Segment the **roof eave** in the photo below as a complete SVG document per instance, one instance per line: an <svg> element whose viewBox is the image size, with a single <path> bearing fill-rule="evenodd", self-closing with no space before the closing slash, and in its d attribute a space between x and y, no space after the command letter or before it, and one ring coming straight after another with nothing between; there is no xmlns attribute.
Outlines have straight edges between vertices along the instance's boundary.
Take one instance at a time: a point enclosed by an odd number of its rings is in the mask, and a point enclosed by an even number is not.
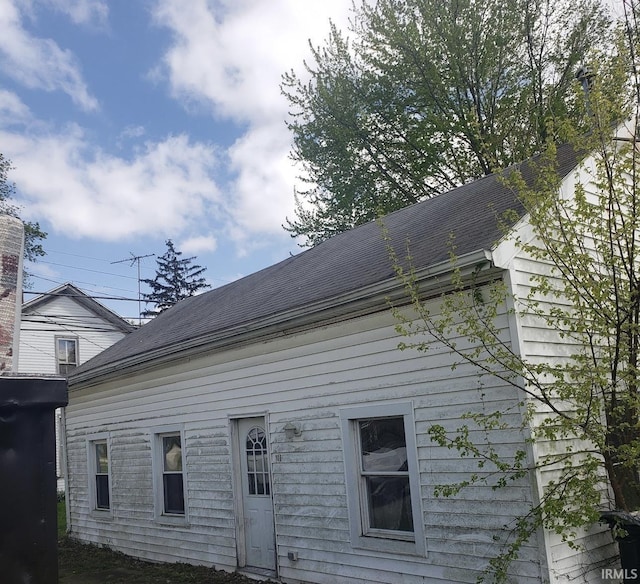
<svg viewBox="0 0 640 584"><path fill-rule="evenodd" d="M169 362L222 348L229 348L308 329L312 327L374 312L387 307L390 302L408 301L407 292L398 278L392 277L387 279L345 294L245 323L241 325L190 339L171 345L108 363L70 376L69 381L70 391L152 367L163 365ZM415 280L419 282L421 295L434 296L447 292L446 283L441 279L450 274L454 268L461 270L463 274L470 273L480 265L485 268L486 278L491 277L501 270L494 269L491 251L482 249L455 258L455 264L448 260L415 271Z"/></svg>

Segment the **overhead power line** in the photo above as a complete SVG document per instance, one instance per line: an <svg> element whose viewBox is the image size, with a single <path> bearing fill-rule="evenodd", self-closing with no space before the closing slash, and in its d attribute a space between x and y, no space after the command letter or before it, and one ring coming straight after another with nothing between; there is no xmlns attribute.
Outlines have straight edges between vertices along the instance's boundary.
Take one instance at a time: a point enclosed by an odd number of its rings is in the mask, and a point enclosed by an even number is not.
<svg viewBox="0 0 640 584"><path fill-rule="evenodd" d="M138 300L139 314L138 318L140 326L142 322L141 303L141 290L140 283L141 285L140 263L141 259L155 256L155 254L151 254L141 255L136 256L133 252L130 252L130 258L125 258L125 259L112 262L110 263L115 264L130 261L130 267L137 263L137 270L138 292Z"/></svg>
<svg viewBox="0 0 640 584"><path fill-rule="evenodd" d="M101 299L106 300L129 301L137 302L140 298L128 298L120 296L104 296L100 295L78 294L59 293L45 292L37 292L29 290L24 290L24 294L32 294L38 296L50 296L61 297L82 298Z"/></svg>
<svg viewBox="0 0 640 584"><path fill-rule="evenodd" d="M84 271L89 272L117 277L128 279L136 279L133 277L115 273L107 272L101 270L97 270L70 265L47 261L45 260L38 260L38 263L51 265L60 267L71 268ZM110 262L113 263L120 263L118 262ZM122 261L128 261L127 259ZM142 257L147 257L146 255Z"/></svg>

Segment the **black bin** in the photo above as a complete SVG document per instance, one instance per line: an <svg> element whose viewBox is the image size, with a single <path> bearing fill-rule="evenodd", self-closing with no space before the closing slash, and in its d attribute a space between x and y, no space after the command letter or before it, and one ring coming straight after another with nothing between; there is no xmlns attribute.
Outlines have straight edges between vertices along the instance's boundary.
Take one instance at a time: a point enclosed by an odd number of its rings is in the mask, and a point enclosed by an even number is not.
<svg viewBox="0 0 640 584"><path fill-rule="evenodd" d="M615 538L618 544L620 555L620 561L623 572L623 582L627 584L632 582L636 583L640 582L640 517L631 514L623 511L607 511L601 514L601 520L607 523L611 529L615 528L624 530L624 535L615 533Z"/></svg>
<svg viewBox="0 0 640 584"><path fill-rule="evenodd" d="M0 580L7 584L57 584L58 580L55 419L55 408L67 405L67 380L58 378L11 377L0 376L0 535Z"/></svg>

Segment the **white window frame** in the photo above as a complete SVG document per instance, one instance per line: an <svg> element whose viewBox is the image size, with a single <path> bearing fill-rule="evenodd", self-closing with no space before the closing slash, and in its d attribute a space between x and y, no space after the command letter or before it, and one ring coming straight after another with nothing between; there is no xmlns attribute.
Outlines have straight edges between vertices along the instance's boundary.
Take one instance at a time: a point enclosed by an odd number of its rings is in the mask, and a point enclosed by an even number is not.
<svg viewBox="0 0 640 584"><path fill-rule="evenodd" d="M60 366L63 365L73 365L73 369L74 368L78 367L80 363L79 350L79 345L78 338L72 336L56 335L55 340L56 372L61 375L67 376L69 372L65 373L61 373ZM63 363L59 343L60 341L73 342L75 346L75 363L71 363L66 361L66 359Z"/></svg>
<svg viewBox="0 0 640 584"><path fill-rule="evenodd" d="M154 501L155 517L158 522L174 525L184 525L188 523L187 469L185 446L184 431L181 426L167 426L153 429L152 438L153 473L154 483ZM182 479L184 510L184 514L172 513L166 513L164 510L164 483L163 476L165 472L163 445L163 437L174 436L180 436L181 453L182 459Z"/></svg>
<svg viewBox="0 0 640 584"><path fill-rule="evenodd" d="M341 409L340 413L344 451L348 511L351 541L352 547L385 552L426 556L426 546L422 508L413 407L410 402L361 406ZM371 528L368 524L368 512L363 484L364 472L361 468L360 440L358 422L369 419L397 418L402 416L404 425L408 472L413 524L413 532L399 532Z"/></svg>
<svg viewBox="0 0 640 584"><path fill-rule="evenodd" d="M112 474L111 440L108 433L92 434L87 437L87 457L88 487L90 512L95 518L109 519L113 517ZM106 443L108 464L108 470L107 474L108 480L109 508L98 507L96 478L98 474L98 467L96 457L96 450L95 446L99 443Z"/></svg>

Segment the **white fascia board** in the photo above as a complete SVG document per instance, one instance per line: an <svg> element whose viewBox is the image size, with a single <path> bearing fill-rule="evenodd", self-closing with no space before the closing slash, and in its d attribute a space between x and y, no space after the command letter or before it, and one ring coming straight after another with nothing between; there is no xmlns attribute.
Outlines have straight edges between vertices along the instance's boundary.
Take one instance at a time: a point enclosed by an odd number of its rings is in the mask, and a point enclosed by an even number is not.
<svg viewBox="0 0 640 584"><path fill-rule="evenodd" d="M515 258L521 251L521 246L529 244L535 239L536 235L529 221L529 215L527 212L494 247L491 252L492 260L497 268L509 270ZM580 184L585 185L593 178L595 170L595 161L591 155L584 160L570 173L561 182L559 192L561 200L570 200L574 196L576 185Z"/></svg>

